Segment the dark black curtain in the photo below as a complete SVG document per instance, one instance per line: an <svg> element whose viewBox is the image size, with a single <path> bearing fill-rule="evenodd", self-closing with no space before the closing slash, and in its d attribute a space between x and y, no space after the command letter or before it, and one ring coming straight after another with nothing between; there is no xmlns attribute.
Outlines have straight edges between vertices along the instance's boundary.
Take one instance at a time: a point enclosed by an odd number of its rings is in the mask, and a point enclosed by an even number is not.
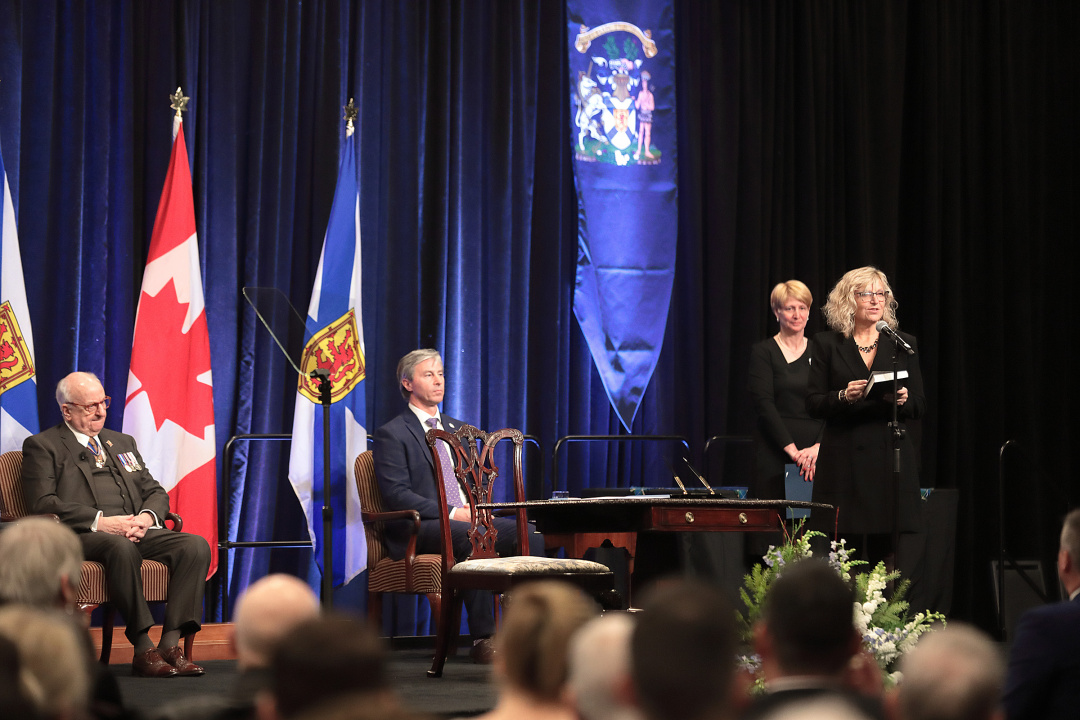
<svg viewBox="0 0 1080 720"><path fill-rule="evenodd" d="M218 444L239 433L290 431L294 378L239 293L243 286L275 286L306 308L332 197L343 130L341 107L352 96L360 107L360 173L369 430L401 411L392 371L401 354L420 345L441 348L449 375L446 411L486 427L516 426L539 437L548 470L554 440L567 434L620 432L572 312L576 240L564 10L561 2L251 2L199 0L86 2L0 0L0 137L15 201L37 352L42 426L59 421L50 385L75 367L98 372L115 397L126 384L135 302L170 148L169 94L180 84L192 100L186 122L211 339ZM750 432L754 416L745 389L748 346L772 331L766 296L774 283L796 276L809 284L819 305L835 280L849 268L873 263L890 275L903 329L918 334L931 411L922 428L924 485L960 489L955 614L991 626L990 560L1003 530L1016 553L1052 558L1059 519L1076 496L1070 444L1076 428L1070 366L1076 350L1066 299L1075 202L1079 9L1071 2L676 1L680 225L676 279L663 353L632 429L636 434L683 434L700 464L705 437ZM233 466L220 472L233 509L226 521L232 539L290 539L307 534L287 477L287 443L240 444ZM662 465L638 447L578 452L557 474L570 486L667 483ZM230 562L229 597L269 570L315 577L309 551L237 551ZM998 449L1009 438L1010 501L1004 529L997 522ZM363 578L347 588L361 605ZM120 428L122 408L114 405L109 426ZM551 488L533 478L535 494Z"/></svg>

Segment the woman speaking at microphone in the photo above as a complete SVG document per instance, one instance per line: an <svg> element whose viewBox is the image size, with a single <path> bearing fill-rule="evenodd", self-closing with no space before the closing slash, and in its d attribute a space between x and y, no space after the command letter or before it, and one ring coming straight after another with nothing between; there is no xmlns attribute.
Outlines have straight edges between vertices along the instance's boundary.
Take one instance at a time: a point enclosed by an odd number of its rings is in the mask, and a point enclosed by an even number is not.
<svg viewBox="0 0 1080 720"><path fill-rule="evenodd" d="M819 447L813 501L831 504L840 509L836 530L875 562L894 552L891 536L898 520L901 533L918 529L919 465L917 445L906 431L907 421L922 418L926 404L915 336L897 331L896 302L884 272L869 266L847 271L831 291L822 312L831 330L815 334L810 348L813 361L810 369L806 404L809 415L827 421ZM900 442L900 508L897 514L894 476L892 420L893 400L890 386L868 392L867 385L871 372L892 372L894 351L900 388L896 394L899 424L906 432ZM832 536L834 514L812 514L812 526ZM894 335L904 342L912 352L894 344Z"/></svg>

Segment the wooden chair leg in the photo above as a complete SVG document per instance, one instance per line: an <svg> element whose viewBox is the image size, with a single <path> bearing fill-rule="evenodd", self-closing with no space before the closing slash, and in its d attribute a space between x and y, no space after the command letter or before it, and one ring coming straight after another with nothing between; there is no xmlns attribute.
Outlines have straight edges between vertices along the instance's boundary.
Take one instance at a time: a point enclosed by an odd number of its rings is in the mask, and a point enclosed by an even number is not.
<svg viewBox="0 0 1080 720"><path fill-rule="evenodd" d="M112 605L104 605L103 610L102 635L102 645L100 657L100 663L108 665L110 661L113 632L116 612Z"/></svg>
<svg viewBox="0 0 1080 720"><path fill-rule="evenodd" d="M459 619L462 607L461 598L455 593L451 593L449 598L442 598L441 607L442 611L439 616L437 624L435 655L431 669L427 673L428 677L435 678L441 677L449 646L452 641L456 646L456 637L450 638L451 633L457 634L456 628L460 627L460 619L457 624L453 622L453 615L455 611Z"/></svg>
<svg viewBox="0 0 1080 720"><path fill-rule="evenodd" d="M426 597L429 603L431 615L434 619L436 623L436 629L441 621L442 605L442 595L439 593L427 593Z"/></svg>
<svg viewBox="0 0 1080 720"><path fill-rule="evenodd" d="M370 624L381 634L382 630L382 593L376 592L368 592L367 599L367 615Z"/></svg>

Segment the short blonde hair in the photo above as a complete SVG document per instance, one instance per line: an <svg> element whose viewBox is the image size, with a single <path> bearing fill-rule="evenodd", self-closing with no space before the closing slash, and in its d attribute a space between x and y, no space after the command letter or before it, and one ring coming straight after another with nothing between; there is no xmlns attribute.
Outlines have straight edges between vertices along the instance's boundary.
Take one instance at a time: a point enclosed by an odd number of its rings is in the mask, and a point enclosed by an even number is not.
<svg viewBox="0 0 1080 720"><path fill-rule="evenodd" d="M870 286L878 281L889 294L888 300L885 304L883 318L893 330L898 328L895 310L898 306L886 276L883 272L872 266L866 266L851 270L844 274L832 289L822 310L828 326L850 338L854 330L854 318L857 306L854 293Z"/></svg>
<svg viewBox="0 0 1080 720"><path fill-rule="evenodd" d="M778 311L789 297L797 300L803 303L808 307L812 305L813 301L812 295L808 287L803 282L793 279L778 284L773 288L770 297L770 307L774 312Z"/></svg>
<svg viewBox="0 0 1080 720"><path fill-rule="evenodd" d="M514 589L505 610L505 619L495 638L496 646L501 656L505 682L542 702L558 702L569 674L568 651L571 638L577 630L598 613L596 603L579 588L564 581L547 580L525 583Z"/></svg>

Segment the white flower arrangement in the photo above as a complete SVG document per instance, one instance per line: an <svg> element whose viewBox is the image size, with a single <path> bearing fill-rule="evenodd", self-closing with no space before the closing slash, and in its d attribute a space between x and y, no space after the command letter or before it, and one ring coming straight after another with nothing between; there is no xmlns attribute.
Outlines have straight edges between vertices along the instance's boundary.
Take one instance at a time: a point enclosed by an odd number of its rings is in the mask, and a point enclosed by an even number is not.
<svg viewBox="0 0 1080 720"><path fill-rule="evenodd" d="M855 572L855 568L868 563L852 558L853 549L842 539L832 542L828 562L843 578L853 580L856 598L853 609L854 623L862 637L864 647L873 655L887 682L894 683L899 679L899 673L893 672L898 659L914 647L919 637L932 629L936 623L946 624L946 616L935 612L920 612L909 618L907 614L910 605L903 599L910 584L908 580L900 580L900 571L887 572L884 563L878 563L871 571ZM822 532L804 531L801 521L785 538L786 542L779 547L770 546L763 558L763 565L757 565L745 576L740 595L746 610L737 614L743 641L752 644L753 626L760 614L768 589L789 564L814 556L809 544L812 537L826 537ZM740 669L756 674L760 668L760 658L751 654L739 657ZM896 584L891 597L885 597L890 581Z"/></svg>

